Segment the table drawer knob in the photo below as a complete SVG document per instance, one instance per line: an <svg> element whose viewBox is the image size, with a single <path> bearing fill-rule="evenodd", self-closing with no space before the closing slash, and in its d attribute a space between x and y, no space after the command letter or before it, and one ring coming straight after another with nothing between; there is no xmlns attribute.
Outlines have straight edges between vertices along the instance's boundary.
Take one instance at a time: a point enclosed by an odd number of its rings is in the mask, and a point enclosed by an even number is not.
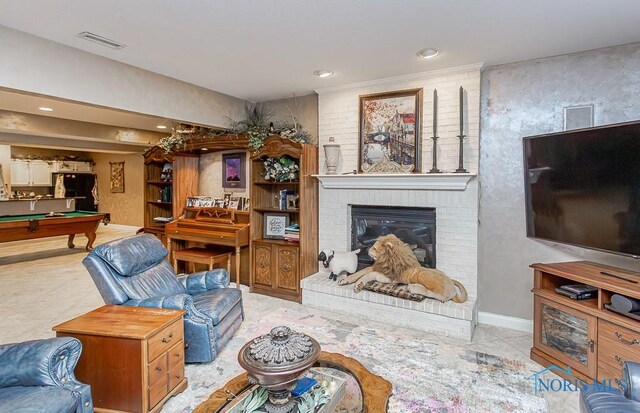
<svg viewBox="0 0 640 413"><path fill-rule="evenodd" d="M621 333L620 333L616 331L615 334L616 338L621 342L624 344L629 345L631 345L640 344L640 342L636 339L634 339L630 341L623 338Z"/></svg>
<svg viewBox="0 0 640 413"><path fill-rule="evenodd" d="M162 368L160 367L156 367L157 372L158 371L162 371Z"/></svg>

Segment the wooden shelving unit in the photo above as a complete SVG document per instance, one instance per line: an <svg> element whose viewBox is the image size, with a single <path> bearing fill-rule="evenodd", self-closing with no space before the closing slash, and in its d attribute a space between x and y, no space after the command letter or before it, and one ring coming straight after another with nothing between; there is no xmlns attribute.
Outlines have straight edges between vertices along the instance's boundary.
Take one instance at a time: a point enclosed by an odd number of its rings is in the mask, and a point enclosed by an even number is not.
<svg viewBox="0 0 640 413"><path fill-rule="evenodd" d="M165 224L154 221L154 217L176 218L181 215L186 201L186 197L196 194L198 185L198 154L167 154L161 148L156 146L148 150L144 155L145 162L144 225L145 232L153 233L165 243L164 230ZM166 163L172 164L173 170L173 181L162 181L161 176L163 168ZM171 202L161 201L161 189L171 187L172 196Z"/></svg>
<svg viewBox="0 0 640 413"><path fill-rule="evenodd" d="M301 298L300 280L318 271L318 181L311 175L318 174L318 156L317 147L311 145L294 143L276 136L272 136L266 139L260 153L252 157L251 163L251 274L250 283L251 291L300 302ZM270 212L285 213L289 215L289 224L298 223L300 230L300 242L296 243L264 238L264 214ZM286 155L297 160L300 169L298 182L271 182L264 179L263 160L268 157L278 158ZM274 200L281 190L291 190L299 195L299 209L291 210L281 210L274 206Z"/></svg>
<svg viewBox="0 0 640 413"><path fill-rule="evenodd" d="M531 352L531 359L545 366L555 365L565 369L570 366L573 375L584 380L603 382L610 381L613 387L619 384L622 376L622 362L640 360L640 322L608 310L605 306L610 305L612 294L620 294L631 298L640 299L640 277L627 270L584 261L547 264L534 264L530 266L535 270L533 291L534 297L534 342ZM584 300L574 300L556 292L555 288L568 284L586 284L598 288L597 298ZM604 273L614 274L625 279L609 276ZM565 375L558 369L557 374ZM572 377L565 377L572 381Z"/></svg>

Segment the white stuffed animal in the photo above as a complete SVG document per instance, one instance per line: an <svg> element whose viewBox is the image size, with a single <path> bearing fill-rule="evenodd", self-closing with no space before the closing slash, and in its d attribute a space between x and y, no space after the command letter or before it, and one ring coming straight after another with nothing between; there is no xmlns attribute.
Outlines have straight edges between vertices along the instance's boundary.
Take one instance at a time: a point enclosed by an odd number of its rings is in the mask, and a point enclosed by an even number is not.
<svg viewBox="0 0 640 413"><path fill-rule="evenodd" d="M336 252L329 249L321 250L317 260L322 261L324 267L331 271L329 279L336 281L338 276L343 272L350 274L356 272L358 264L358 259L357 255L361 250L359 249L348 252Z"/></svg>

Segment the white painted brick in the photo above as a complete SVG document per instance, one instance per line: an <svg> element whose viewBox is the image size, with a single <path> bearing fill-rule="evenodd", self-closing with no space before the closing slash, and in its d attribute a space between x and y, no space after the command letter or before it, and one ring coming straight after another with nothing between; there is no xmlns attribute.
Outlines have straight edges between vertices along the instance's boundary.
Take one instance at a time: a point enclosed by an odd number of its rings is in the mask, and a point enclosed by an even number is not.
<svg viewBox="0 0 640 413"><path fill-rule="evenodd" d="M472 71L406 81L384 82L319 94L319 144L321 148L332 135L341 146L341 156L338 169L345 172L358 168L358 116L359 95L419 87L423 87L422 171L431 169L432 153L431 127L433 104L433 89L438 89L438 165L442 170L453 171L458 167L458 116L458 87L463 86L465 90L465 120L464 131L468 136L464 139L465 167L472 172L478 171L479 143L480 71ZM326 248L345 250L350 248L349 204L435 207L437 216L436 259L439 268L463 282L471 297L477 294L478 183L474 178L465 191L342 190L327 190L321 187L319 196L320 224L319 240L321 249ZM362 300L368 297L370 306L387 305L397 311L407 311L406 304L365 292L354 294L351 289L344 293L334 290L344 302L351 300L359 302L358 312L362 314ZM456 309L440 306L430 299L419 307L423 311L428 311L470 319L476 315L471 308ZM324 153L320 150L320 172L325 172ZM465 335L473 332L473 325L460 327ZM316 303L321 303L326 297L319 297L307 296ZM441 322L443 316L438 314L438 320L430 320ZM418 307L409 307L414 313Z"/></svg>

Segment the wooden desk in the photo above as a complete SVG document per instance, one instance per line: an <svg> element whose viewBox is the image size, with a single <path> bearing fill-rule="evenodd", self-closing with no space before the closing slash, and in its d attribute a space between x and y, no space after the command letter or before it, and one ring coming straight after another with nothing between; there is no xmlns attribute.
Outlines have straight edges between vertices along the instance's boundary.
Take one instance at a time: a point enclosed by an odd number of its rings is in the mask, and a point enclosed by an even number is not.
<svg viewBox="0 0 640 413"><path fill-rule="evenodd" d="M184 372L183 310L173 310L119 306L105 306L54 327L58 337L65 336L75 337L81 341L83 346L81 357L75 371L76 376L80 381L91 385L93 403L97 412L133 412L137 413L158 412L168 398L186 389L187 383Z"/></svg>
<svg viewBox="0 0 640 413"><path fill-rule="evenodd" d="M228 209L209 207L198 208L189 207L184 209L184 215L165 226L165 233L167 241L167 249L172 253L179 250L175 245L177 240L183 243L194 243L219 247L233 247L235 258L235 276L238 287L240 278L241 248L249 245L249 213L245 211L237 211Z"/></svg>

